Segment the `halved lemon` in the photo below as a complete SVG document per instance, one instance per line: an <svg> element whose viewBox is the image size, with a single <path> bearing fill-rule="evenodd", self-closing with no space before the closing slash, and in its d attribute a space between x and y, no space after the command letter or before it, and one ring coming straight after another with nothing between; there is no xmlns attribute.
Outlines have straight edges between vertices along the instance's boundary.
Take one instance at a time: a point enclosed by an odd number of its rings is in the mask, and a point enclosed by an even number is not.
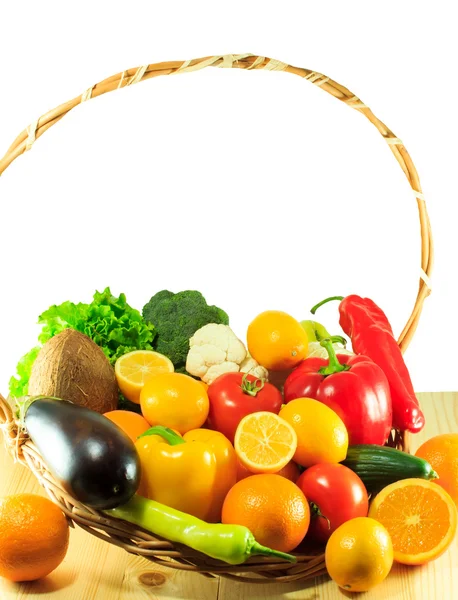
<svg viewBox="0 0 458 600"><path fill-rule="evenodd" d="M383 524L390 534L392 540L394 553L394 560L402 564L415 565L420 565L435 559L445 552L450 545L455 535L457 527L457 509L451 497L439 486L432 482L414 478L410 478L393 483L384 488L372 501L369 512L369 516Z"/></svg>
<svg viewBox="0 0 458 600"><path fill-rule="evenodd" d="M274 413L263 411L246 415L240 422L235 433L234 446L240 462L252 473L277 473L290 462L296 452L297 444L297 436L295 431L289 423Z"/></svg>
<svg viewBox="0 0 458 600"><path fill-rule="evenodd" d="M132 402L140 404L140 393L146 381L155 375L166 372L174 372L174 366L171 360L164 355L154 351L142 350L138 350L126 354L120 357L115 364L115 373L118 385L120 390L125 397Z"/></svg>

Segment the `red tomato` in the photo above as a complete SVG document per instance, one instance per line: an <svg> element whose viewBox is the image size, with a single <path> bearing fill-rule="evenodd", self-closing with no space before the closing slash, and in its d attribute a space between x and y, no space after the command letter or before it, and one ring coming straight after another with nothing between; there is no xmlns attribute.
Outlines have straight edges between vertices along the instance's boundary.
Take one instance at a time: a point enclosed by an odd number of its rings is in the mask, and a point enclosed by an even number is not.
<svg viewBox="0 0 458 600"><path fill-rule="evenodd" d="M281 393L275 386L251 375L239 372L222 374L210 385L207 391L210 403L208 422L209 427L222 433L233 443L236 429L242 418L249 414L260 411L279 413L283 400Z"/></svg>
<svg viewBox="0 0 458 600"><path fill-rule="evenodd" d="M356 517L366 517L368 513L368 496L366 488L358 475L343 465L337 464L317 464L304 471L296 482L306 496L311 508L311 520L307 536L316 541L325 543L336 529L345 522Z"/></svg>

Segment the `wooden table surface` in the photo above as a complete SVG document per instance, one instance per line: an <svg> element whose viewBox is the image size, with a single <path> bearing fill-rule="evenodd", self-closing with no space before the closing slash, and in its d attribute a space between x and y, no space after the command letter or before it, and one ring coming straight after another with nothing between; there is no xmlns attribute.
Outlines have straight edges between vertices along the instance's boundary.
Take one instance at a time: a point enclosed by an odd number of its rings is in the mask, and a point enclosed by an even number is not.
<svg viewBox="0 0 458 600"><path fill-rule="evenodd" d="M27 600L33 598L43 600L167 600L171 599L230 600L237 598L244 600L271 598L278 600L325 600L342 599L353 595L342 591L329 579L321 577L306 583L284 584L242 584L224 579L208 579L200 575L159 567L96 538L77 527L71 530L70 546L65 560L53 573L43 580L31 583L15 584L0 578L0 600ZM366 599L415 600L451 600L458 597L458 536L447 553L434 562L422 567L407 567L395 565L388 578L371 592L354 596ZM458 392L446 393L423 393L418 395L426 417L426 427L413 441L412 452L425 440L439 433L458 432ZM19 464L14 464L0 441L0 496L22 492L45 493L28 470Z"/></svg>

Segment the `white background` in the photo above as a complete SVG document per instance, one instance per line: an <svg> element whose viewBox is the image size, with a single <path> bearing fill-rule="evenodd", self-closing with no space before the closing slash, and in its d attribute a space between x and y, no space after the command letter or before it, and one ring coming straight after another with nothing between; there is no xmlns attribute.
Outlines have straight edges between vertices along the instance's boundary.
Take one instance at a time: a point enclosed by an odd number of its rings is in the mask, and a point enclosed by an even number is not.
<svg viewBox="0 0 458 600"><path fill-rule="evenodd" d="M399 335L414 304L420 267L420 241L416 202L402 172L383 139L364 117L300 78L283 73L209 69L196 73L154 79L85 103L52 128L0 178L1 263L0 328L0 388L4 394L18 358L36 343L38 315L50 305L68 299L89 302L94 291L109 285L114 293L126 292L129 303L139 308L159 289L196 289L229 313L234 330L244 339L247 324L257 313L270 308L285 310L300 319L308 318L311 305L329 295L355 293L373 298L386 312ZM432 223L436 252L432 294L426 301L418 331L405 356L417 391L458 390L458 356L456 207L457 203L456 32L451 1L260 2L80 2L71 5L43 0L39 2L11 2L3 8L0 29L1 80L0 150L5 151L17 134L34 119L101 80L124 69L167 60L183 60L217 54L250 52L319 71L342 83L358 96L403 140L419 171ZM317 318L338 333L338 313L336 304L324 307Z"/></svg>

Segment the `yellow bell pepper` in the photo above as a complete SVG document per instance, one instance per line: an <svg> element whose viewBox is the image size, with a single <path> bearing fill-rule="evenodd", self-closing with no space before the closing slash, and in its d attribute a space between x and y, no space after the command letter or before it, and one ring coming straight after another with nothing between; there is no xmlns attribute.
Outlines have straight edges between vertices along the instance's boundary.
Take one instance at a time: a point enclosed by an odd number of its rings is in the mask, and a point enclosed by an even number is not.
<svg viewBox="0 0 458 600"><path fill-rule="evenodd" d="M213 500L210 506L209 512L205 520L211 523L219 522L221 519L222 506L225 498L229 490L235 485L237 478L237 457L233 446L229 440L221 433L207 429L195 429L184 434L183 438L188 442L200 442L206 444L211 450L215 457L217 466L212 495Z"/></svg>
<svg viewBox="0 0 458 600"><path fill-rule="evenodd" d="M142 473L139 494L208 522L220 522L222 506L225 496L236 480L236 458L234 449L228 439L218 432L200 429L190 431L182 437L170 429L160 426L155 426L140 436L135 444L140 460Z"/></svg>

